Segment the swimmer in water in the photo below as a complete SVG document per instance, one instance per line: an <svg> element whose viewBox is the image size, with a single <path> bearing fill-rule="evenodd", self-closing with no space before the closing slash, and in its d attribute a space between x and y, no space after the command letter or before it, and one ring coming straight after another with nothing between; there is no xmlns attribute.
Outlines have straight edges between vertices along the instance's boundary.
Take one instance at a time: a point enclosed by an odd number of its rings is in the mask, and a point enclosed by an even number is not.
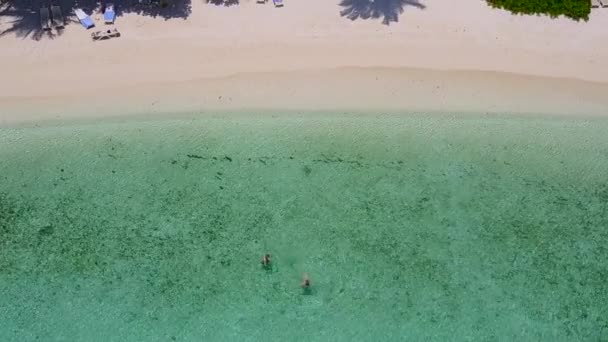
<svg viewBox="0 0 608 342"><path fill-rule="evenodd" d="M271 265L271 255L269 254L265 254L262 259L261 262L262 266L265 268L269 268Z"/></svg>
<svg viewBox="0 0 608 342"><path fill-rule="evenodd" d="M307 273L304 273L303 275L303 279L301 285L302 288L305 289L309 289L311 285L310 279Z"/></svg>

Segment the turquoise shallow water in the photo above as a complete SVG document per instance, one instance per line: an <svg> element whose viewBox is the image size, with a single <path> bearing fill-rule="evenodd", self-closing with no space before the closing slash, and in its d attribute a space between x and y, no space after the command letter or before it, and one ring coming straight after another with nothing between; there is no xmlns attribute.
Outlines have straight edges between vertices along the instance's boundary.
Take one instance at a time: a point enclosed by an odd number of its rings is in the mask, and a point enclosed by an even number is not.
<svg viewBox="0 0 608 342"><path fill-rule="evenodd" d="M396 340L608 340L608 121L555 118L341 116L259 117L138 120L26 128L0 128L0 341L97 341L304 340L311 341ZM298 288L302 272L308 272L314 285L308 294ZM261 270L259 259L267 251L273 254L273 271Z"/></svg>

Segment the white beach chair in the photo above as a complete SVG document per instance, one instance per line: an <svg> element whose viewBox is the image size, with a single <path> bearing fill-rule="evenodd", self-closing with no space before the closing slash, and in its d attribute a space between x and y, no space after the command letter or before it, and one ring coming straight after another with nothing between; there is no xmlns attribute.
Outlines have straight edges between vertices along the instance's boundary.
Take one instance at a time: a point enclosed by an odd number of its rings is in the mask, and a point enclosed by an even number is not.
<svg viewBox="0 0 608 342"><path fill-rule="evenodd" d="M46 7L42 7L40 10L40 18L42 30L47 31L51 29L51 21L49 9Z"/></svg>
<svg viewBox="0 0 608 342"><path fill-rule="evenodd" d="M120 32L116 29L115 28L109 30L92 32L91 35L92 40L95 41L108 40L106 39L116 38L121 36Z"/></svg>
<svg viewBox="0 0 608 342"><path fill-rule="evenodd" d="M56 5L52 5L51 7L52 19L53 26L57 29L63 29L65 24L65 21L62 12L61 7Z"/></svg>
<svg viewBox="0 0 608 342"><path fill-rule="evenodd" d="M94 26L94 23L91 17L85 13L82 9L77 8L74 11L82 26L88 29Z"/></svg>
<svg viewBox="0 0 608 342"><path fill-rule="evenodd" d="M116 16L115 10L114 8L114 4L110 3L107 3L106 6L104 13L104 20L105 24L114 24Z"/></svg>
<svg viewBox="0 0 608 342"><path fill-rule="evenodd" d="M591 7L593 8L597 8L601 7L601 5L600 0L591 0Z"/></svg>

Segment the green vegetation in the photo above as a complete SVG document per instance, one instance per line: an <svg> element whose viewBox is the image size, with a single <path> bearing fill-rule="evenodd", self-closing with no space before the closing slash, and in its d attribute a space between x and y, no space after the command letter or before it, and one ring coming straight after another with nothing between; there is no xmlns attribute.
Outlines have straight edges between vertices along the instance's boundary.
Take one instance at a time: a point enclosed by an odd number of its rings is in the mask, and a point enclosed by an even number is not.
<svg viewBox="0 0 608 342"><path fill-rule="evenodd" d="M590 0L487 0L492 7L503 8L517 14L546 14L555 17L562 15L575 20L587 20L591 9L591 5Z"/></svg>

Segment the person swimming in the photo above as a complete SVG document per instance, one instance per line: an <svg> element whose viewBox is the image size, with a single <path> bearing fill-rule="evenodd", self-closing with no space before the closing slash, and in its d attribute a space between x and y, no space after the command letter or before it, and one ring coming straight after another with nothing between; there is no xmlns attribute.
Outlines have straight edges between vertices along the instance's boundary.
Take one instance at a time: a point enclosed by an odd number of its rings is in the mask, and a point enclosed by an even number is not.
<svg viewBox="0 0 608 342"><path fill-rule="evenodd" d="M262 259L261 262L262 266L265 268L269 268L271 265L271 255L269 254L265 254Z"/></svg>
<svg viewBox="0 0 608 342"><path fill-rule="evenodd" d="M311 282L309 277L307 273L304 273L303 275L303 279L301 285L302 288L305 289L309 289L311 285Z"/></svg>

